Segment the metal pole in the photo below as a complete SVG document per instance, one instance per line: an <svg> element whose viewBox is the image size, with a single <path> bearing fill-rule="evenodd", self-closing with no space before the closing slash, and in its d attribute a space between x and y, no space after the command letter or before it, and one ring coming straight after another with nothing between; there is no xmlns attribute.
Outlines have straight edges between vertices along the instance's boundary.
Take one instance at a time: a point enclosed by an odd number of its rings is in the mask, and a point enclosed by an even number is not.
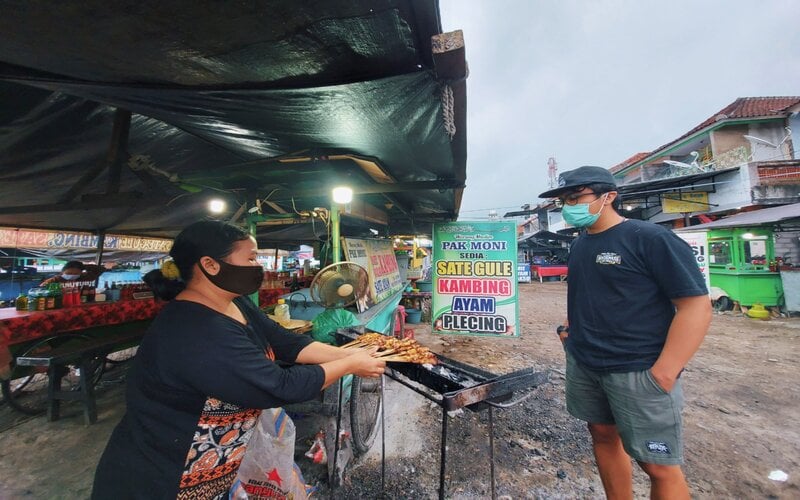
<svg viewBox="0 0 800 500"><path fill-rule="evenodd" d="M386 409L384 395L385 397L385 376L381 374L381 397L380 401L381 407L381 474L381 491L385 492L385 413Z"/></svg>
<svg viewBox="0 0 800 500"><path fill-rule="evenodd" d="M440 461L440 471L439 494L439 499L444 500L445 481L446 463L447 426L448 424L447 420L448 418L446 407L442 406L442 425L441 438Z"/></svg>
<svg viewBox="0 0 800 500"><path fill-rule="evenodd" d="M339 204L334 202L331 207L330 219L331 223L332 253L332 262L335 263L341 262L340 253L340 227Z"/></svg>
<svg viewBox="0 0 800 500"><path fill-rule="evenodd" d="M489 412L488 419L489 417L489 435L490 469L490 476L491 496L492 500L496 500L496 490L495 467L494 453L493 440L493 408L490 406L488 410Z"/></svg>
<svg viewBox="0 0 800 500"><path fill-rule="evenodd" d="M118 108L115 111L112 133L112 138L110 147L107 156L107 161L109 170L107 188L107 193L118 193L120 189L121 171L122 165L127 159L127 145L131 121L131 111Z"/></svg>
<svg viewBox="0 0 800 500"><path fill-rule="evenodd" d="M338 487L339 485L338 479L339 477L337 468L338 464L339 440L339 436L341 429L342 411L343 385L341 377L338 382L338 392L336 430L334 440L333 475L331 479L331 484L332 488Z"/></svg>
<svg viewBox="0 0 800 500"><path fill-rule="evenodd" d="M252 214L248 214L246 219L248 230L253 239L257 239L257 223L254 217L252 217ZM259 308L259 292L257 291L248 296L255 306ZM262 281L263 279L263 272L262 274Z"/></svg>
<svg viewBox="0 0 800 500"><path fill-rule="evenodd" d="M98 235L97 250L97 265L102 267L102 262L104 250L105 230L99 230L97 234ZM95 280L94 288L98 288L100 278L99 274Z"/></svg>

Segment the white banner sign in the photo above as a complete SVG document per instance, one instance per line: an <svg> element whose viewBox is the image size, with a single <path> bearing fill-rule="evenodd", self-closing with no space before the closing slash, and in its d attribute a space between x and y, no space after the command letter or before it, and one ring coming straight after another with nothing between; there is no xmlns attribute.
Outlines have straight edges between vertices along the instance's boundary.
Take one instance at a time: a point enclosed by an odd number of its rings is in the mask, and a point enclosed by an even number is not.
<svg viewBox="0 0 800 500"><path fill-rule="evenodd" d="M677 232L676 234L681 238L688 243L692 250L696 260L698 267L703 274L707 288L710 292L710 275L708 265L708 248L707 233L704 231L698 231L696 232Z"/></svg>

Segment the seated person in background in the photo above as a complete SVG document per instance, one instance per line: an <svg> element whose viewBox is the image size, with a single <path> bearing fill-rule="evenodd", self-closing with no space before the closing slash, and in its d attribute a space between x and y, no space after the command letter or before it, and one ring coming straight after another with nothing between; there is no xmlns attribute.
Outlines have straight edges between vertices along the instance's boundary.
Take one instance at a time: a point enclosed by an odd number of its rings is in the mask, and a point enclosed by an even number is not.
<svg viewBox="0 0 800 500"><path fill-rule="evenodd" d="M64 265L60 274L43 281L39 286L46 286L52 283L64 283L72 281L95 281L105 270L102 266L91 264L84 264L79 261L69 261Z"/></svg>

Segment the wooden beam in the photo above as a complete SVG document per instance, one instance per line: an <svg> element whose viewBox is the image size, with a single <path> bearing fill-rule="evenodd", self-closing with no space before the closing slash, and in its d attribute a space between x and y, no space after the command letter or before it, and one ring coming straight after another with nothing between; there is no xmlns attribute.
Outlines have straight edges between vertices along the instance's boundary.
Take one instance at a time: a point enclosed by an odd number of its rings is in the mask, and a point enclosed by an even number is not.
<svg viewBox="0 0 800 500"><path fill-rule="evenodd" d="M61 204L70 202L92 181L107 167L107 164L103 162L99 162L85 171L83 175L75 182L73 186L56 201Z"/></svg>
<svg viewBox="0 0 800 500"><path fill-rule="evenodd" d="M287 211L277 204L271 201L265 201L264 203L280 214L284 214L288 213Z"/></svg>
<svg viewBox="0 0 800 500"><path fill-rule="evenodd" d="M357 186L352 187L354 195L423 191L436 190L442 190L463 188L464 184L455 180L448 179L446 180L422 181L388 184L376 184ZM331 191L329 187L322 188L291 191L287 189L283 190L270 199L273 201L287 201L293 198L296 200L301 198L316 197L329 197Z"/></svg>
<svg viewBox="0 0 800 500"><path fill-rule="evenodd" d="M372 205L361 200L354 199L346 208L350 209L346 211L342 210L341 215L379 224L384 225L388 225L389 221L389 217L386 212Z"/></svg>
<svg viewBox="0 0 800 500"><path fill-rule="evenodd" d="M229 220L229 223L234 224L238 221L240 217L244 214L247 208L247 203L242 203L237 210L231 217Z"/></svg>
<svg viewBox="0 0 800 500"><path fill-rule="evenodd" d="M463 33L460 29L452 32L435 35L431 37L431 47L436 75L438 80L452 89L453 101L453 113L455 129L455 134L451 140L451 148L453 156L454 179L464 184L466 179L466 159L467 147L466 142L467 126L466 81L469 71L465 55L465 47ZM457 212L462 202L463 189L456 189L454 195L454 207Z"/></svg>
<svg viewBox="0 0 800 500"><path fill-rule="evenodd" d="M108 192L119 192L121 163L127 159L127 143L130 125L131 115L130 111L117 108L115 113L112 129L112 137L105 163L100 162L90 167L56 202L61 203L67 203L71 201L106 168L110 168L108 188Z"/></svg>
<svg viewBox="0 0 800 500"><path fill-rule="evenodd" d="M109 175L107 187L107 193L115 193L119 192L120 186L122 165L128 159L127 146L131 120L131 112L128 110L117 108L114 117L111 142L107 157L107 162L109 169Z"/></svg>
<svg viewBox="0 0 800 500"><path fill-rule="evenodd" d="M276 226L287 225L300 224L311 221L309 218L295 217L296 218L284 219L271 219L257 222L256 225L259 226Z"/></svg>
<svg viewBox="0 0 800 500"><path fill-rule="evenodd" d="M437 79L452 82L457 80L461 80L467 77L467 68L465 60L465 48L463 32L462 29L450 32L438 34L431 37L431 47Z"/></svg>
<svg viewBox="0 0 800 500"><path fill-rule="evenodd" d="M128 207L136 203L146 201L149 203L163 203L166 199L151 197L145 198L142 193L134 192L128 193L120 193L109 195L104 194L94 195L86 195L82 196L81 201L67 204L61 203L22 206L0 207L0 215L52 212L61 212L77 210L86 210Z"/></svg>

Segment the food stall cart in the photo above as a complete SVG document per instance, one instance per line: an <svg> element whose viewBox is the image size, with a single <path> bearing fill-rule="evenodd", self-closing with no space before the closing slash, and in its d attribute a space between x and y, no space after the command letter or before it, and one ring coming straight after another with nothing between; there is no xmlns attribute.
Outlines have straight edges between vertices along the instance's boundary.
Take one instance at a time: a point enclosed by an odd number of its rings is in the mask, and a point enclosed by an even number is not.
<svg viewBox="0 0 800 500"><path fill-rule="evenodd" d="M462 32L443 33L437 1L393 0L378 7L369 1L300 3L283 1L271 4L268 16L261 4L236 4L220 15L219 3L203 0L176 6L181 15L170 17L170 29L164 29L164 12L133 11L111 4L98 4L87 10L56 4L9 11L2 19L5 43L0 46L0 93L4 110L0 123L7 135L0 148L0 178L7 188L0 203L0 225L27 228L69 228L101 238L109 230L135 240L144 237L172 237L190 223L207 216L240 224L249 216L265 217L249 225L261 248L275 248L265 242L284 232L288 241L339 242L318 207L331 207L331 188L345 184L353 189L353 200L342 208L341 221L350 236L414 234L436 222L457 220L466 179L466 60ZM31 33L52 33L46 41ZM300 230L309 234L303 239L290 233Z"/></svg>
<svg viewBox="0 0 800 500"><path fill-rule="evenodd" d="M709 230L707 235L709 247L709 266L711 286L723 290L725 294L715 298L720 310L729 309L736 302L743 306L751 306L757 303L767 306L778 306L783 304L783 289L779 270L782 264L776 259L773 232L771 228L754 228L743 227L726 229Z"/></svg>
<svg viewBox="0 0 800 500"><path fill-rule="evenodd" d="M781 307L785 305L782 271L787 274L796 269L799 253L798 239L800 219L800 203L796 203L741 213L710 222L676 230L679 234L696 232L705 236L707 244L693 248L700 263L707 264L710 280L710 294L717 310L730 310L736 303L747 308L757 303L767 307Z"/></svg>

